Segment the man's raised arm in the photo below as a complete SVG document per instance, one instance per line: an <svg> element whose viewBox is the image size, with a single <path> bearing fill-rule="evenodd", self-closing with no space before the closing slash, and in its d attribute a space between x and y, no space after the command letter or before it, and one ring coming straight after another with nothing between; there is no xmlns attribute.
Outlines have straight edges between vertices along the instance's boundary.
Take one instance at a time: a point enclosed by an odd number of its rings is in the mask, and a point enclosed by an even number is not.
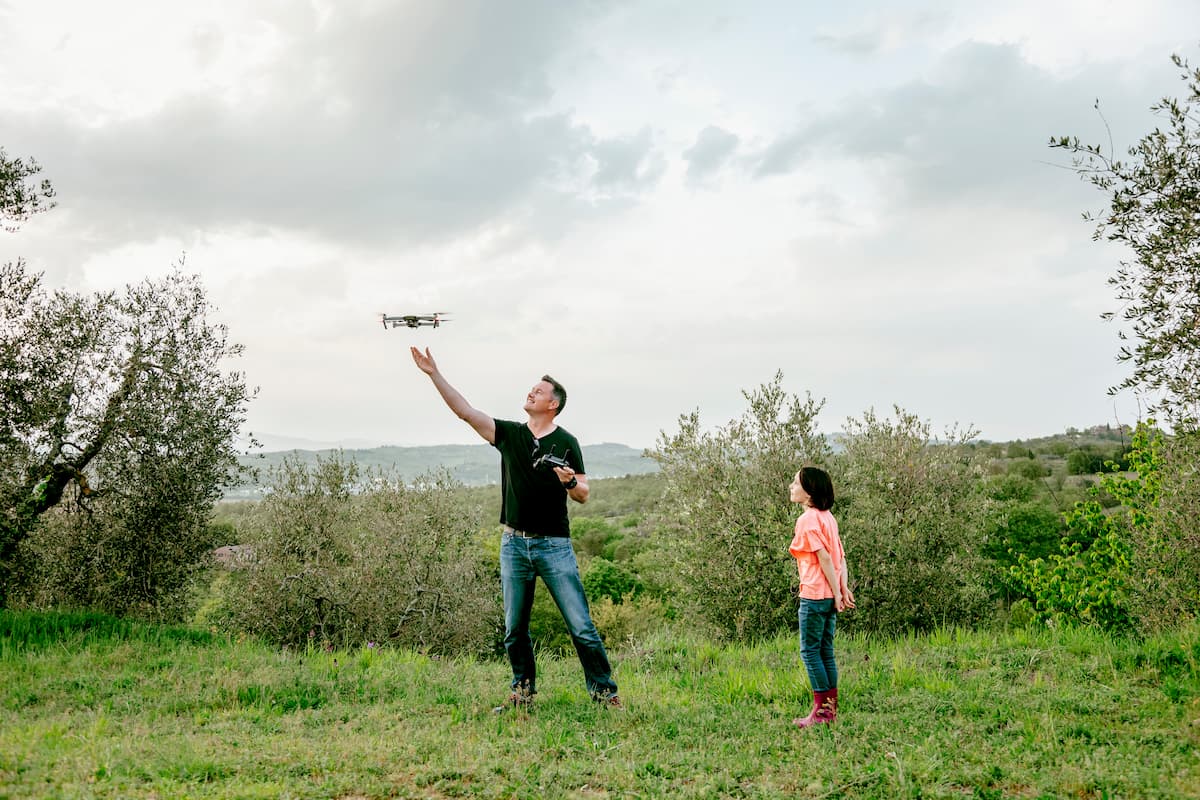
<svg viewBox="0 0 1200 800"><path fill-rule="evenodd" d="M483 438L491 444L495 444L495 421L491 416L472 407L456 389L448 383L438 368L428 348L423 353L415 347L410 347L413 360L417 367L431 378L432 382L447 405L459 418L465 421Z"/></svg>

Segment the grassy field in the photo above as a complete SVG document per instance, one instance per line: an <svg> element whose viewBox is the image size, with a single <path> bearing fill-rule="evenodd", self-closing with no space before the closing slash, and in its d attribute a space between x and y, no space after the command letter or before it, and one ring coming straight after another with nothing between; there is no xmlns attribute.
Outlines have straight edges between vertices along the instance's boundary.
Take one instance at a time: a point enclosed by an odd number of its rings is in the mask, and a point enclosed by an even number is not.
<svg viewBox="0 0 1200 800"><path fill-rule="evenodd" d="M629 708L621 713L592 707L575 660L544 659L536 708L531 712L490 713L507 686L507 665L499 660L436 660L421 654L369 648L346 652L287 652L202 631L131 623L99 615L0 613L0 798L268 798L507 797L1109 798L1200 797L1200 627L1136 643L1082 631L948 632L893 641L840 638L842 715L835 727L798 733L789 721L807 706L807 686L791 635L756 646L727 646L669 636L614 652L616 675Z"/></svg>

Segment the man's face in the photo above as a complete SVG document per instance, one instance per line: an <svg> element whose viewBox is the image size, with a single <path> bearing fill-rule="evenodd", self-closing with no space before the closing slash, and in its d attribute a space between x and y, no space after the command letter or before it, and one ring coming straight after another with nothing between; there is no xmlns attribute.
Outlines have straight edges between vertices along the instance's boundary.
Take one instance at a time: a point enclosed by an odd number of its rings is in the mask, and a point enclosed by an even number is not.
<svg viewBox="0 0 1200 800"><path fill-rule="evenodd" d="M540 413L553 412L558 406L558 402L554 395L552 383L540 381L535 384L527 395L524 410L529 413Z"/></svg>

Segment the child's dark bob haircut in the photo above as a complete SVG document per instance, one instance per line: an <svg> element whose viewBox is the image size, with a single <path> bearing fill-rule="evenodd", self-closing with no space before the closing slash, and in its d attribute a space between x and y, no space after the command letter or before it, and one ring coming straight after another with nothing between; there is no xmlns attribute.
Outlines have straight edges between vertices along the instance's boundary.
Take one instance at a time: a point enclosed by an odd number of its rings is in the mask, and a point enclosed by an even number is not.
<svg viewBox="0 0 1200 800"><path fill-rule="evenodd" d="M834 503L835 496L831 480L827 472L817 467L803 467L800 471L800 485L809 496L812 507L821 510L829 510Z"/></svg>

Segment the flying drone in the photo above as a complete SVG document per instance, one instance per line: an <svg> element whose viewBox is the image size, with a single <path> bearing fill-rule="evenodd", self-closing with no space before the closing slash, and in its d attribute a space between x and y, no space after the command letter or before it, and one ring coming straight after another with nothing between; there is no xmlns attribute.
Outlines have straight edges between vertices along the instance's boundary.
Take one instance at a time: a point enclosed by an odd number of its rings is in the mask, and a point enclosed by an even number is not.
<svg viewBox="0 0 1200 800"><path fill-rule="evenodd" d="M435 312L431 314L417 314L390 316L386 314L381 314L382 323L385 329L391 328L406 327L414 329L424 326L430 326L436 329L441 323L451 321L442 315L448 312Z"/></svg>

